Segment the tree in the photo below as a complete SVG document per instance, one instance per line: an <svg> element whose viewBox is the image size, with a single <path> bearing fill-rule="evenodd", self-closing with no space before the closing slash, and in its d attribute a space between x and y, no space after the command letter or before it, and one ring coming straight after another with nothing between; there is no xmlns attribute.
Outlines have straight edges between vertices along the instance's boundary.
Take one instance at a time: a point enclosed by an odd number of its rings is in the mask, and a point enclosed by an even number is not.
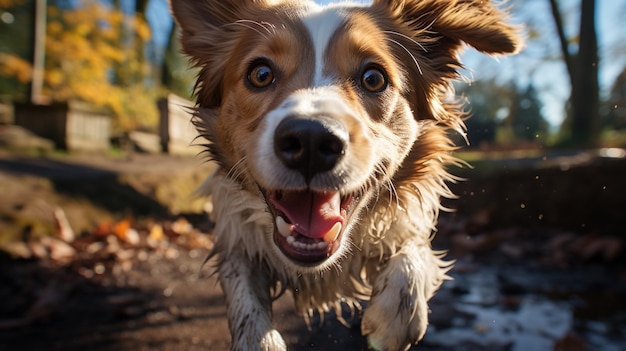
<svg viewBox="0 0 626 351"><path fill-rule="evenodd" d="M536 141L545 142L548 132L549 127L541 112L542 105L538 97L537 89L530 83L527 88L521 93L516 89L509 115L503 120L502 127L510 129L512 137L515 141Z"/></svg>
<svg viewBox="0 0 626 351"><path fill-rule="evenodd" d="M34 3L30 0L0 0L0 14L2 14L2 19L0 19L0 95L9 96L14 99L26 100L28 95L28 84L32 78L32 66L31 61L32 57L33 27L33 17Z"/></svg>
<svg viewBox="0 0 626 351"><path fill-rule="evenodd" d="M573 40L579 49L573 52L570 38L566 38L562 15L558 6L557 0L550 0L551 8L559 39L564 62L565 62L571 85L571 92L567 110L568 114L561 128L565 143L572 146L590 146L596 139L599 132L598 128L599 112L598 53L596 28L595 27L595 0L581 0L579 32L578 38Z"/></svg>
<svg viewBox="0 0 626 351"><path fill-rule="evenodd" d="M520 143L546 143L549 126L542 114L542 104L533 85L529 84L524 90L520 90L516 85L499 83L494 79L477 81L468 86L461 86L457 90L469 100L469 112L471 116L466 122L467 136L471 146L482 146L494 144L511 146Z"/></svg>
<svg viewBox="0 0 626 351"><path fill-rule="evenodd" d="M508 114L508 110L511 105L515 89L513 85L508 84L504 85L498 83L495 79L482 80L476 81L469 85L464 85L457 89L460 95L465 96L469 102L469 112L471 116L465 123L467 128L467 138L471 146L482 146L488 144L493 144L496 140L497 130L503 117Z"/></svg>
<svg viewBox="0 0 626 351"><path fill-rule="evenodd" d="M151 71L150 62L143 56L144 48L151 35L150 28L141 17L124 13L118 9L94 0L84 0L79 7L64 9L53 6L48 7L45 50L45 64L43 94L53 101L79 100L109 109L116 117L117 127L126 131L141 126L156 126L158 119L158 113L155 102L159 88L144 84ZM29 79L27 69L23 67L24 61L18 62L14 60L13 70L0 69L0 75L10 76L25 80ZM6 57L16 57L15 54L5 53Z"/></svg>
<svg viewBox="0 0 626 351"><path fill-rule="evenodd" d="M617 78L613 84L609 97L605 104L606 111L603 126L608 129L619 130L626 130L626 66Z"/></svg>
<svg viewBox="0 0 626 351"><path fill-rule="evenodd" d="M191 67L188 57L182 54L182 48L178 39L180 34L178 26L173 26L172 30L169 36L169 40L168 45L165 51L165 56L163 62L161 78L161 84L174 93L186 98L191 98L193 89L199 69Z"/></svg>
<svg viewBox="0 0 626 351"><path fill-rule="evenodd" d="M90 1L77 8L71 10L61 11L53 7L49 9L49 17L46 42L46 65L44 93L57 101L77 99L110 108L118 118L118 125L123 129L130 129L139 125L156 123L157 116L153 93L143 85L143 80L150 68L143 56L143 46L150 36L150 30L146 23L138 18L127 15L116 9L107 7L95 1ZM129 39L128 32L134 34ZM126 31L121 28L131 28Z"/></svg>

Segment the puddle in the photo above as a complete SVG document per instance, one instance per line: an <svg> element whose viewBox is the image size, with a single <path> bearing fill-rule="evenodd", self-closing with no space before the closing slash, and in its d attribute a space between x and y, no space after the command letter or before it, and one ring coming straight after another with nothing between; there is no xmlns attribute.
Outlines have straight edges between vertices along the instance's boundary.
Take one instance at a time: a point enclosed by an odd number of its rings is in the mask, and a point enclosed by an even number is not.
<svg viewBox="0 0 626 351"><path fill-rule="evenodd" d="M573 324L572 312L561 304L533 297L523 298L517 311L503 310L499 307L488 307L459 303L457 307L459 311L472 317L457 326L440 330L433 328L429 332L428 342L437 345L452 348L461 344L469 344L492 350L508 350L517 351L540 350L551 350L556 341L564 338L571 329Z"/></svg>
<svg viewBox="0 0 626 351"><path fill-rule="evenodd" d="M526 271L518 267L514 269L499 267L491 269L480 268L474 271L454 274L455 281L446 283L440 292L432 301L432 322L424 340L417 350L458 350L462 346L463 351L505 351L550 351L554 350L571 351L622 351L626 349L626 310L621 287L609 292L599 282L608 277L590 271L580 272L556 272ZM589 313L594 311L602 313Z"/></svg>

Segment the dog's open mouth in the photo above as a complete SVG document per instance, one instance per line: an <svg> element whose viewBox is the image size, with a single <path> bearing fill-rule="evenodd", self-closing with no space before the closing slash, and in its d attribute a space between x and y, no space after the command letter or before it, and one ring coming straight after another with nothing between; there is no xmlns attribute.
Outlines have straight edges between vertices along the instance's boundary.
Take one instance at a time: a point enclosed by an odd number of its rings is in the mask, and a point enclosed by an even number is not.
<svg viewBox="0 0 626 351"><path fill-rule="evenodd" d="M274 236L274 242L285 255L294 261L301 264L315 264L323 262L337 251L341 244L341 240L355 197L351 196L341 196L338 192L328 193L321 193L310 191L281 191L266 192L266 198L273 214L275 227Z"/></svg>

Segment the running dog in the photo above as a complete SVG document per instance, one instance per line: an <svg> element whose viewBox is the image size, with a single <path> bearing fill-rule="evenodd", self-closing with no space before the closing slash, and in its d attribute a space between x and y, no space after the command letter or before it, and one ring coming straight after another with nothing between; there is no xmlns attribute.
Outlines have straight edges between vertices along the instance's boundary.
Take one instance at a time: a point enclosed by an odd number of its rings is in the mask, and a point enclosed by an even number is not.
<svg viewBox="0 0 626 351"><path fill-rule="evenodd" d="M452 81L459 78L459 52L466 44L486 54L499 55L517 52L521 45L518 26L509 24L506 12L485 0L375 0L370 4L342 3L322 6L308 0L171 0L172 11L182 30L180 43L194 66L199 68L195 94L194 123L207 141L207 152L220 167L204 186L213 199L216 242L212 255L225 297L233 350L286 350L285 342L272 324L271 302L280 291L291 291L297 311L307 317L334 309L340 312L343 304L359 309L362 301L368 301L362 312L361 330L372 350L406 350L424 336L428 323L428 301L446 278L451 264L430 247L440 206L440 198L453 196L446 183L456 179L446 171L446 165L457 162L450 153L455 147L449 138L450 130L464 131L462 107L453 97Z"/></svg>

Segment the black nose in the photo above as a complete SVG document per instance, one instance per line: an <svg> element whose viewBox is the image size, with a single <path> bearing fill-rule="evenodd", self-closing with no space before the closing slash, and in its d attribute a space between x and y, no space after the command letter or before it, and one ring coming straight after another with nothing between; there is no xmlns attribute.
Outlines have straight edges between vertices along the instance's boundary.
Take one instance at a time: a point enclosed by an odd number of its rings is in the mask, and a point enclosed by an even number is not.
<svg viewBox="0 0 626 351"><path fill-rule="evenodd" d="M308 182L315 174L330 170L336 165L344 154L348 143L348 134L342 124L333 119L327 118L312 119L296 117L287 117L278 124L274 136L274 152L287 168L301 172Z"/></svg>

